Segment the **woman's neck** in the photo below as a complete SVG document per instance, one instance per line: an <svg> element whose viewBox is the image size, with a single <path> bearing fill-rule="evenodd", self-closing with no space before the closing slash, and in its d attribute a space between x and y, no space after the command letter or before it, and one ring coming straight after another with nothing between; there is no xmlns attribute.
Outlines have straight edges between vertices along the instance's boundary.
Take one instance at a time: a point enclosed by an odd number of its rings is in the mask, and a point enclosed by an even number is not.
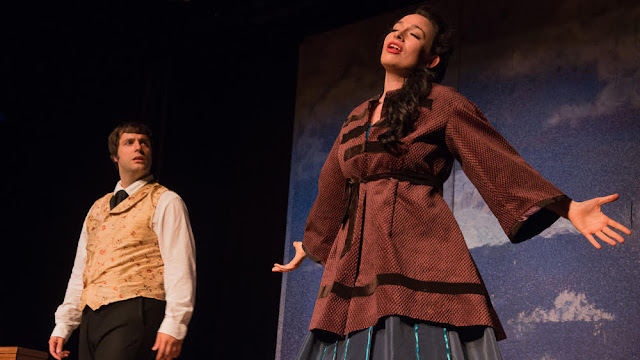
<svg viewBox="0 0 640 360"><path fill-rule="evenodd" d="M405 81L405 77L391 72L386 72L385 76L385 80L383 93L379 101L382 103L386 97L387 92L399 89L402 87Z"/></svg>

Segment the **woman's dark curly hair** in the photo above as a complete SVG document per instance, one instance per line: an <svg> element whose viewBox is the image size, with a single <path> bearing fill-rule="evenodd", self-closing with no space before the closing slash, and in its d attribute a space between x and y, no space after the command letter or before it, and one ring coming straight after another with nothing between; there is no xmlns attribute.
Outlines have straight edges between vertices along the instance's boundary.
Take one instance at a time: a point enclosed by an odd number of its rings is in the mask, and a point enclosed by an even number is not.
<svg viewBox="0 0 640 360"><path fill-rule="evenodd" d="M432 84L441 82L444 76L453 47L451 42L452 32L442 17L435 12L428 6L422 6L412 13L426 17L435 29L435 34L431 47L428 51L428 55L441 57L439 62L433 69L420 65L410 71L402 88L387 95L385 99L382 114L390 123L390 129L377 138L382 142L389 151L395 154L402 154L400 139L413 130L413 125L419 114L419 107L425 103L431 92Z"/></svg>

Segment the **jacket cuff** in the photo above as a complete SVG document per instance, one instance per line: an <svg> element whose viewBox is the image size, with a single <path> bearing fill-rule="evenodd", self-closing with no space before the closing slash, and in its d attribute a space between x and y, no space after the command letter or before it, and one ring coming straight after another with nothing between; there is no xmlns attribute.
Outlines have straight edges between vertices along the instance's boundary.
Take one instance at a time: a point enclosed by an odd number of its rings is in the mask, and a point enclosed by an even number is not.
<svg viewBox="0 0 640 360"><path fill-rule="evenodd" d="M302 247L307 257L314 262L315 262L324 266L324 262L310 253L305 246L303 241Z"/></svg>
<svg viewBox="0 0 640 360"><path fill-rule="evenodd" d="M553 224L560 216L554 212L545 208L547 206L553 203L563 200L571 200L567 195L561 195L555 197L543 200L537 203L526 211L512 228L508 235L509 239L514 243L519 243L529 239L537 235Z"/></svg>

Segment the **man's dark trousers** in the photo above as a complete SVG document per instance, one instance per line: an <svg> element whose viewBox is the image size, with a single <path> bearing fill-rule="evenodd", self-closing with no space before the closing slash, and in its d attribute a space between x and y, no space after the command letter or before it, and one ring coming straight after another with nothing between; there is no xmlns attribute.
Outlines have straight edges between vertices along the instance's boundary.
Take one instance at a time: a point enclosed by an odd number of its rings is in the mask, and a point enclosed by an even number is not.
<svg viewBox="0 0 640 360"><path fill-rule="evenodd" d="M155 299L140 297L116 302L101 307L95 311L86 306L83 311L80 327L79 337L79 360L154 360L156 352L151 350L156 338L158 328L163 320L166 302Z"/></svg>

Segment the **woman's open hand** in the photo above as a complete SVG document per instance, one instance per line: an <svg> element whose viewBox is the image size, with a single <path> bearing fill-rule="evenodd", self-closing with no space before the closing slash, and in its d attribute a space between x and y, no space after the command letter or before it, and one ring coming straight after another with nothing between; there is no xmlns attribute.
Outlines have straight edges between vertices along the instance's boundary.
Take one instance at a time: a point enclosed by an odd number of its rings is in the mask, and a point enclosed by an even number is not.
<svg viewBox="0 0 640 360"><path fill-rule="evenodd" d="M595 198L582 202L571 201L567 216L577 230L581 232L591 243L591 244L598 249L602 248L600 244L593 235L597 236L600 240L613 246L624 241L623 237L612 229L616 229L628 235L632 234L630 230L602 213L601 206L614 201L618 199L618 194L614 194L608 196Z"/></svg>
<svg viewBox="0 0 640 360"><path fill-rule="evenodd" d="M299 268L307 256L302 247L302 242L298 241L292 243L297 252L294 257L288 264L284 265L279 264L275 263L272 269L272 272L288 272Z"/></svg>

